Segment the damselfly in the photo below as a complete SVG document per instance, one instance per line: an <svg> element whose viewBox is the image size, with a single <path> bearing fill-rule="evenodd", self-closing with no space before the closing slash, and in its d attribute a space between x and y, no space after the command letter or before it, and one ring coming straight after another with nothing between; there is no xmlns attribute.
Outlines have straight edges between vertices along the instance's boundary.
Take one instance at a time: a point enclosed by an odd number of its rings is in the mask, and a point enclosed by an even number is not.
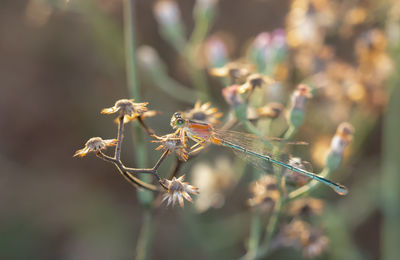
<svg viewBox="0 0 400 260"><path fill-rule="evenodd" d="M268 148L264 141L256 136L238 132L217 129L208 123L190 120L183 118L180 112L176 112L171 119L171 125L181 137L184 144L186 136L195 142L196 144L191 147L192 153L204 148L206 144L214 144L231 148L233 150L244 154L252 161L263 168L264 162L275 164L311 178L332 188L336 192L341 195L345 195L348 191L346 187L338 183L336 183L314 173L293 166L276 159L268 152Z"/></svg>

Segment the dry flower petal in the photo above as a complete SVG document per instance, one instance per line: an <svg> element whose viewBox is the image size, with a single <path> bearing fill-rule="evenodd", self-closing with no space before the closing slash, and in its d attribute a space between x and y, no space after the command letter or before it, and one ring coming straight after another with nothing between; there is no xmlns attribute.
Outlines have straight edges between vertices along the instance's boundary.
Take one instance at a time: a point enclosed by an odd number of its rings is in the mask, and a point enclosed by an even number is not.
<svg viewBox="0 0 400 260"><path fill-rule="evenodd" d="M195 195L199 194L197 188L191 185L186 182L182 182L184 181L184 175L182 175L182 176L178 178L174 177L170 180L165 179L161 180L162 185L167 189L167 191L163 196L162 202L167 201L167 205L168 207L171 203L174 207L177 201L181 207L184 207L184 198L190 202L192 202L192 197L188 194L195 194Z"/></svg>
<svg viewBox="0 0 400 260"><path fill-rule="evenodd" d="M87 153L95 151L99 151L104 149L108 146L115 146L118 142L118 140L114 139L110 139L104 140L100 137L92 137L94 138L90 138L86 143L84 148L79 150L75 152L74 157L78 156L82 157L86 155Z"/></svg>

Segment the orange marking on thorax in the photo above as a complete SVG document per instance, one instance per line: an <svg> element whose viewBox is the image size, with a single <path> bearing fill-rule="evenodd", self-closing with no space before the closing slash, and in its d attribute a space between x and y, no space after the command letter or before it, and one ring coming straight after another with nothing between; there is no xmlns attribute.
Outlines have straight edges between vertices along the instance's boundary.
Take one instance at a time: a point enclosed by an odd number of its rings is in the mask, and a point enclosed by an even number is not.
<svg viewBox="0 0 400 260"><path fill-rule="evenodd" d="M222 144L222 143L220 139L215 137L213 137L209 140L215 144L220 145Z"/></svg>
<svg viewBox="0 0 400 260"><path fill-rule="evenodd" d="M212 126L208 124L202 124L194 122L190 122L187 126L192 135L194 135L203 139L209 140L211 138L213 130Z"/></svg>

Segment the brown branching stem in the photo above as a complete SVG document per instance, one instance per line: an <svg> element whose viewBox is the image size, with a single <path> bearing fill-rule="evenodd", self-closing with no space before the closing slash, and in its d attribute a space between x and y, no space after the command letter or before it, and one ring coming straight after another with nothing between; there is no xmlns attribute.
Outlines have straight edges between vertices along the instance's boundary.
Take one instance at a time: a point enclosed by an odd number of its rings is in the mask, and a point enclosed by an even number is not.
<svg viewBox="0 0 400 260"><path fill-rule="evenodd" d="M139 116L137 119L142 128L144 129L149 136L155 136L155 134L154 130L153 130L149 127L147 125L144 121L142 117L143 116Z"/></svg>
<svg viewBox="0 0 400 260"><path fill-rule="evenodd" d="M124 125L124 116L120 116L118 119L118 125L117 144L115 149L115 153L114 157L109 156L100 151L98 151L96 155L101 159L107 162L113 163L124 178L135 187L140 187L152 191L160 191L159 188L151 184L145 182L132 175L134 174L152 174L163 188L167 189L162 182L160 177L157 173L157 170L168 154L169 152L168 150L164 152L156 163L152 168L143 169L131 168L124 166L120 158L121 148L123 139ZM140 124L146 131L150 135L154 135L151 129L147 127L145 123L140 119Z"/></svg>

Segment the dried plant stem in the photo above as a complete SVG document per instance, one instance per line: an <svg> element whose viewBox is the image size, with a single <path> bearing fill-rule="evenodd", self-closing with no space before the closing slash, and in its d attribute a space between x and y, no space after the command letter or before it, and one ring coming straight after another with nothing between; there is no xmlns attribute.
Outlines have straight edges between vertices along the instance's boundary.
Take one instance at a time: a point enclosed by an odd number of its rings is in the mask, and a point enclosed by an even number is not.
<svg viewBox="0 0 400 260"><path fill-rule="evenodd" d="M117 142L118 140L117 145L115 149L115 159L116 161L120 161L120 156L122 141L123 137L124 125L123 120L124 122L124 116L122 116L118 118L118 125Z"/></svg>
<svg viewBox="0 0 400 260"><path fill-rule="evenodd" d="M176 162L173 168L172 168L168 177L170 177L167 179L171 179L176 176L181 167L183 162L177 157L176 158Z"/></svg>
<svg viewBox="0 0 400 260"><path fill-rule="evenodd" d="M144 129L149 136L154 136L155 134L153 130L149 127L147 125L143 120L143 119L140 115L137 119L142 128Z"/></svg>

